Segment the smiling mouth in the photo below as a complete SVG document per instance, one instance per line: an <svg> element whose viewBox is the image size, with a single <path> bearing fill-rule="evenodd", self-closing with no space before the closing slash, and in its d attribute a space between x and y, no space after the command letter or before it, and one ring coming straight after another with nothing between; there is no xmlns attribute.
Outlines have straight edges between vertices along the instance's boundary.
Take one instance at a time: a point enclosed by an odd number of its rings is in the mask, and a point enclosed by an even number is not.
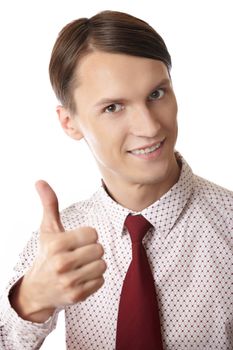
<svg viewBox="0 0 233 350"><path fill-rule="evenodd" d="M138 149L137 149L130 151L129 152L135 155L144 155L152 153L161 147L165 140L165 139L156 144L152 146L144 148Z"/></svg>

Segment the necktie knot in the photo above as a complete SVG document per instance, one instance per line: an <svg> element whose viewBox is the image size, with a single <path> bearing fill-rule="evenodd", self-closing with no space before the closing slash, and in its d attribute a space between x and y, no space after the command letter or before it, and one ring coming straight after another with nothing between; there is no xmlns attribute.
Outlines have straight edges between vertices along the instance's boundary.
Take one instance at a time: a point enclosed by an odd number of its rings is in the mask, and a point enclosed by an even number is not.
<svg viewBox="0 0 233 350"><path fill-rule="evenodd" d="M132 243L140 243L143 241L142 240L148 231L152 226L150 222L144 217L141 215L128 215L125 221L125 226L129 232L131 239Z"/></svg>

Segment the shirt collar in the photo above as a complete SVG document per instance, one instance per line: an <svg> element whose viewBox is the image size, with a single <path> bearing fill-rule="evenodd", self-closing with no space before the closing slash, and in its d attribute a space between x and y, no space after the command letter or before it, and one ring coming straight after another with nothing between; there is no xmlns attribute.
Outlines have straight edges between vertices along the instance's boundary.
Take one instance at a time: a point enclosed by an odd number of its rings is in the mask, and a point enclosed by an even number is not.
<svg viewBox="0 0 233 350"><path fill-rule="evenodd" d="M164 235L168 234L182 212L193 190L193 173L190 167L181 155L177 151L176 154L177 159L181 165L181 173L178 182L158 200L148 207L144 209L141 213L155 228L155 232ZM117 234L123 234L124 223L126 218L132 211L122 206L113 200L109 195L102 184L102 186L96 194L100 203L100 214L112 223L114 230Z"/></svg>
<svg viewBox="0 0 233 350"><path fill-rule="evenodd" d="M124 223L126 218L131 212L130 210L122 206L111 198L107 191L106 191L104 183L102 181L102 186L96 194L97 194L98 198L96 202L100 202L100 207L98 208L101 216L106 220L110 221L117 235L121 235L123 231L124 227Z"/></svg>
<svg viewBox="0 0 233 350"><path fill-rule="evenodd" d="M181 164L181 171L179 179L177 183L166 193L158 200L147 208L144 209L141 213L154 227L156 233L163 235L167 235L171 230L178 219L182 213L193 191L194 183L194 176L192 171L190 167L181 155L177 151L176 156L178 160Z"/></svg>

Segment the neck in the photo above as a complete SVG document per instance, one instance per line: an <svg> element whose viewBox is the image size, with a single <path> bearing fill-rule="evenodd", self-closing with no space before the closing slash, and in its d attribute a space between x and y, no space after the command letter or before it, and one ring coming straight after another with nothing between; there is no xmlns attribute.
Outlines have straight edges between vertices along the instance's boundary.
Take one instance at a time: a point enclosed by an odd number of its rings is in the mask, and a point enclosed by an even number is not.
<svg viewBox="0 0 233 350"><path fill-rule="evenodd" d="M178 181L180 174L180 168L177 163L171 170L166 179L163 183L143 184L133 184L117 182L112 183L109 179L103 179L105 188L109 195L118 203L124 207L136 212L140 212L158 200Z"/></svg>

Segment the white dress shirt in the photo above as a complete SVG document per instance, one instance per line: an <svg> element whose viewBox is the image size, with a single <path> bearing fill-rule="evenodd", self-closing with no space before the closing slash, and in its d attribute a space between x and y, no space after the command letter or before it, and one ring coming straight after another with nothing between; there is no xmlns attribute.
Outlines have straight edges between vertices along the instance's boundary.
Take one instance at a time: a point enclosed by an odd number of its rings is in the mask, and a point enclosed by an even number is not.
<svg viewBox="0 0 233 350"><path fill-rule="evenodd" d="M160 315L164 350L233 350L233 197L233 193L193 174L189 166L179 154L182 165L181 175L177 183L155 203L141 212L153 226L144 239L144 243L155 281ZM85 301L65 308L66 332L67 349L94 350L114 350L119 299L124 278L131 260L131 243L129 235L124 228L124 220L131 211L114 202L102 186L90 199L74 204L62 212L62 219L65 229L70 230L85 225L94 227L98 231L99 239L105 250L104 258L107 264L104 286ZM35 232L21 255L15 270L15 274L0 301L0 349L19 350L39 349L45 337L55 328L58 311L46 322L42 324L32 323L21 319L11 307L8 298L9 291L14 284L25 272L32 263L38 248L38 233Z"/></svg>

